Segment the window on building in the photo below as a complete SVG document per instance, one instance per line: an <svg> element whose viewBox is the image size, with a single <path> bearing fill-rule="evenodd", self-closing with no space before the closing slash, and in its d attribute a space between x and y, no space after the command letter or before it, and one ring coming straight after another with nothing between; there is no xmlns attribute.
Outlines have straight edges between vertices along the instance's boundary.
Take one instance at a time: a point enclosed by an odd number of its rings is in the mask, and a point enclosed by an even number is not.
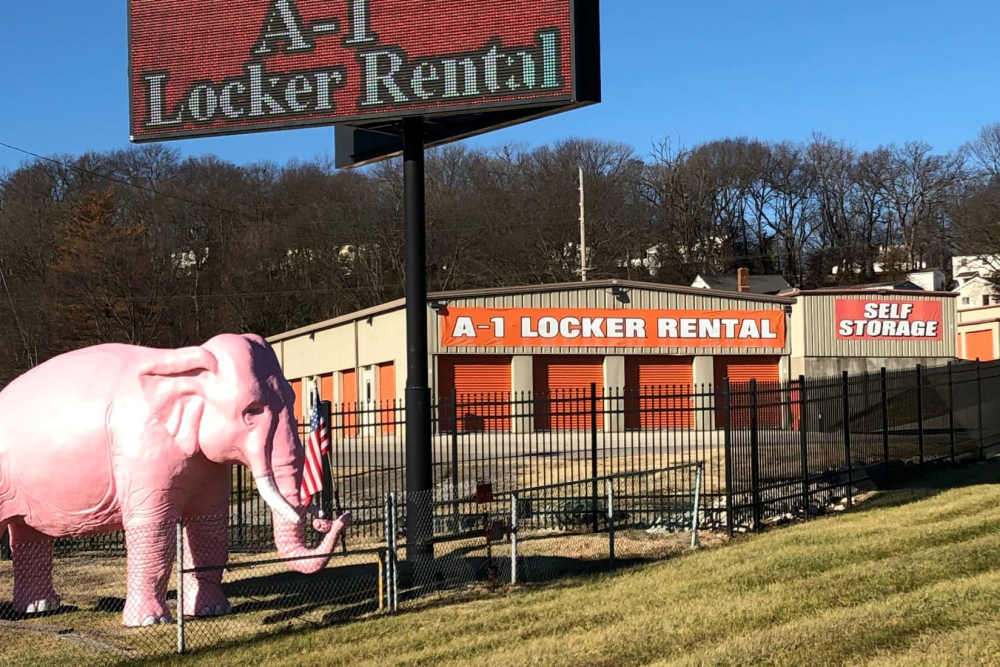
<svg viewBox="0 0 1000 667"><path fill-rule="evenodd" d="M970 297L962 297L962 304L964 305L968 305L970 302Z"/></svg>
<svg viewBox="0 0 1000 667"><path fill-rule="evenodd" d="M983 295L982 298L982 305L984 306L988 306L990 302L990 296L988 295Z"/></svg>

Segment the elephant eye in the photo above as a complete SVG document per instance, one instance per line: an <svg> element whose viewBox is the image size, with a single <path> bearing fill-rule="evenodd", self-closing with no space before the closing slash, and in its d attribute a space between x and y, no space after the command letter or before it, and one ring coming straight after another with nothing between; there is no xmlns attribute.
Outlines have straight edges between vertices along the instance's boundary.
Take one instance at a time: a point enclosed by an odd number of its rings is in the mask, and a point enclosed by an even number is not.
<svg viewBox="0 0 1000 667"><path fill-rule="evenodd" d="M253 402L247 406L244 411L244 419L248 421L252 420L253 417L258 416L264 413L266 407L261 403L257 402Z"/></svg>

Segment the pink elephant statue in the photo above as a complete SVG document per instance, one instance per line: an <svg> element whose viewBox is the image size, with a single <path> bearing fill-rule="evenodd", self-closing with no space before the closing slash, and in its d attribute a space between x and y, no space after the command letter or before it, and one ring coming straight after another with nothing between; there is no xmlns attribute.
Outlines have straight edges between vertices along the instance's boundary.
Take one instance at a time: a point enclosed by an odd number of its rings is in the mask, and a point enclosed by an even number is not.
<svg viewBox="0 0 1000 667"><path fill-rule="evenodd" d="M250 467L260 494L272 510L275 546L293 570L309 574L325 567L340 534L350 521L350 514L315 526L326 534L313 550L305 542L306 509L299 498L304 456L293 411L294 395L270 346L260 336L217 335L202 346L171 350L112 344L89 347L55 357L12 381L0 394L0 531L9 527L14 571L14 608L27 613L55 610L61 602L52 585L53 538L77 537L124 528L127 552L127 590L122 622L129 627L172 621L165 598L176 549L176 519L185 517L185 566L225 565L228 555L227 515L230 501L230 463ZM184 615L228 614L231 607L221 588L222 569L184 574Z"/></svg>

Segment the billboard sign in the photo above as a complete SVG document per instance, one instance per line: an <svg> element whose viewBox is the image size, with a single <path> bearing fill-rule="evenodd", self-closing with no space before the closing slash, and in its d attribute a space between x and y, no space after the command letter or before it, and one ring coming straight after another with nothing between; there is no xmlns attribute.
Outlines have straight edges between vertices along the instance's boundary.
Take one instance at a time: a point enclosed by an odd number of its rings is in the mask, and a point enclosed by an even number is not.
<svg viewBox="0 0 1000 667"><path fill-rule="evenodd" d="M652 310L630 309L522 309L450 308L440 314L441 345L445 348L462 347L578 347L699 348L710 347L779 349L785 346L785 316L783 310Z"/></svg>
<svg viewBox="0 0 1000 667"><path fill-rule="evenodd" d="M942 340L942 302L937 300L837 299L835 304L836 314L836 336L838 340Z"/></svg>
<svg viewBox="0 0 1000 667"><path fill-rule="evenodd" d="M132 141L145 141L339 123L362 127L413 116L465 116L464 134L485 129L469 114L504 111L508 123L596 101L599 96L596 0L245 0L129 0L129 68Z"/></svg>

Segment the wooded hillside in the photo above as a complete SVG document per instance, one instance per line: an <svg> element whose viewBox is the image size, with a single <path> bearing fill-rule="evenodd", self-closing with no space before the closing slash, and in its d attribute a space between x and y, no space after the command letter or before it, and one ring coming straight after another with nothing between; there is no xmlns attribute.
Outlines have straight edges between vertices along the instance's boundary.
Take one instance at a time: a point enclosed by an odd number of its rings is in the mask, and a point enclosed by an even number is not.
<svg viewBox="0 0 1000 667"><path fill-rule="evenodd" d="M688 284L697 273L727 273L745 265L755 273L781 273L793 285L849 284L893 277L918 264L947 268L952 253L977 254L1000 249L996 212L1000 207L1000 126L986 128L962 150L941 155L919 141L865 152L820 136L801 144L725 139L682 150L664 142L642 159L631 146L599 140L568 140L529 150L504 148L488 151L452 146L429 153L427 169L429 289L435 290L579 280L577 166L584 169L589 276ZM96 342L118 341L159 347L198 343L222 331L274 333L403 296L402 179L398 161L348 173L320 163L234 165L211 158L184 159L167 147L152 145L122 151L36 159L0 178L0 384L58 352Z"/></svg>

